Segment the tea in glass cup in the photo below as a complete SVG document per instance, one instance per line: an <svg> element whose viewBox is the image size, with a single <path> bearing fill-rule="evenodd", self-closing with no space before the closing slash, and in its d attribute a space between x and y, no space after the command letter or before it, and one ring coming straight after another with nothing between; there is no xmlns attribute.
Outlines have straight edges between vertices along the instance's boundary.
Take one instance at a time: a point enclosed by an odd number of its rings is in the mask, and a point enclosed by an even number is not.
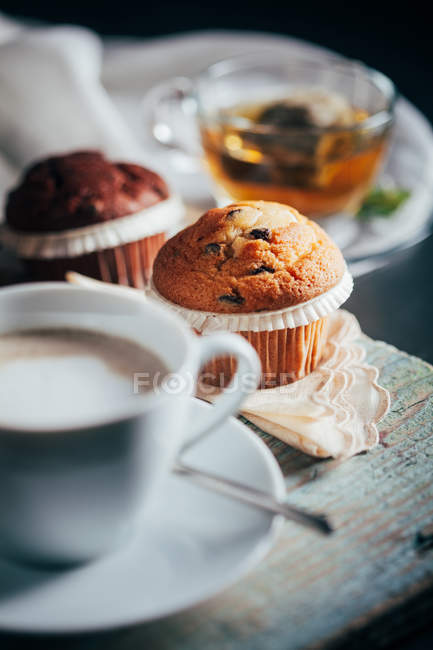
<svg viewBox="0 0 433 650"><path fill-rule="evenodd" d="M216 184L220 201L258 199L276 201L294 206L302 213L311 217L320 217L342 212L355 213L380 166L388 142L388 128L373 132L357 127L367 120L369 115L365 110L347 105L342 116L333 114L333 104L340 100L340 96L324 91L307 90L288 97L263 103L242 104L224 112L224 118L214 123L204 120L201 125L201 134L206 164ZM319 97L323 106L321 112L337 119L328 126L320 127L315 119L314 108Z"/></svg>
<svg viewBox="0 0 433 650"><path fill-rule="evenodd" d="M394 86L387 77L359 63L327 55L318 60L262 55L245 55L214 64L193 81L183 78L174 79L157 88L152 100L154 135L164 133L164 144L201 156L212 179L214 196L220 205L239 200L269 200L290 204L307 216L318 218L339 213L354 215L380 169L388 144L393 120ZM201 154L194 142L190 122L193 111L200 135Z"/></svg>

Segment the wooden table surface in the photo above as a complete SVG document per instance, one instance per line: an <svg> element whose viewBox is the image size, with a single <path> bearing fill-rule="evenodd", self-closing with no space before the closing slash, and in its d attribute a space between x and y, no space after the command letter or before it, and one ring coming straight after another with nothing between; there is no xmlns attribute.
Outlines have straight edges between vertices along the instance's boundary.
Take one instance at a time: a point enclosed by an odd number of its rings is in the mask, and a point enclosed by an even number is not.
<svg viewBox="0 0 433 650"><path fill-rule="evenodd" d="M314 460L263 433L264 438L282 467L290 500L303 506L328 512L339 529L331 538L323 538L289 523L285 524L280 540L264 562L246 578L213 600L181 614L155 622L107 634L73 637L40 637L0 636L0 647L66 648L117 650L204 650L288 650L292 648L394 647L399 639L409 638L407 648L413 648L414 633L432 623L433 591L433 367L390 346L365 338L364 343L369 361L380 368L380 382L390 390L392 398L391 410L380 425L381 444L373 450L345 462ZM430 279L433 239L417 247L423 254L417 259L417 250L405 253L395 268L389 267L358 280L357 303L352 299L350 305L367 331L377 328L381 338L399 338L407 342L406 349L423 349L428 357L432 349L430 322L426 321L432 310ZM420 323L401 306L403 294L408 304L418 309ZM393 324L390 337L379 326L387 322ZM428 649L430 636L426 636L424 647Z"/></svg>

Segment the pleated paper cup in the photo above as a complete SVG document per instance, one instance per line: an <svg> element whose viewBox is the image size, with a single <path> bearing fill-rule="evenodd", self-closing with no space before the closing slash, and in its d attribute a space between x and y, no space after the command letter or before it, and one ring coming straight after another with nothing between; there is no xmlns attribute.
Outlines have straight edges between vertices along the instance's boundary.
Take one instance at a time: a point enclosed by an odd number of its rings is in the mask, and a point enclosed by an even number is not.
<svg viewBox="0 0 433 650"><path fill-rule="evenodd" d="M200 336L221 331L234 332L244 337L257 351L262 365L262 387L267 388L290 383L301 379L313 371L320 361L327 338L327 316L337 310L349 297L353 288L353 279L347 269L340 281L328 291L306 302L279 310L255 313L226 314L188 309L169 301L160 294L151 280L148 296L180 314ZM213 359L202 371L201 381L219 387L226 387L236 368L235 358L230 357Z"/></svg>
<svg viewBox="0 0 433 650"><path fill-rule="evenodd" d="M182 202L178 196L172 194L169 198L139 212L115 219L85 227L57 232L36 233L16 231L5 224L0 229L0 241L17 255L26 264L32 277L41 280L64 280L66 271L75 271L103 281L131 286L141 289L146 287L150 278L153 262L160 248L180 222L184 214L184 208Z"/></svg>

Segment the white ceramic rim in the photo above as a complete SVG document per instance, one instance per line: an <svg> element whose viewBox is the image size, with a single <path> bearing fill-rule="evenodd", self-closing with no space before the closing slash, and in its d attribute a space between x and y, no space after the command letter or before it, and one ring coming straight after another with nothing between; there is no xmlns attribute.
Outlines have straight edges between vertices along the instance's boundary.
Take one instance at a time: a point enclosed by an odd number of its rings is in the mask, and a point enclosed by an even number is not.
<svg viewBox="0 0 433 650"><path fill-rule="evenodd" d="M184 353L181 361L177 368L169 368L170 373L186 373L197 357L198 351L194 344L194 338L184 320L175 313L159 305L150 304L146 301L140 301L141 306L160 320L162 320L176 331L178 345L184 344ZM100 419L81 425L62 426L60 430L56 428L59 436L71 432L78 435L79 431L87 432L92 428L127 420L138 416L149 409L154 407L161 402L165 402L169 395L162 392L149 391L142 395L139 404L132 406L127 411L116 416L105 417L102 415ZM113 296L102 289L88 288L73 285L63 282L41 282L16 285L0 289L0 303L3 296L11 294L58 291L67 292L82 292L95 295L95 291L112 301ZM36 436L34 435L48 436L52 435L52 428L46 426L42 428L16 427L8 425L6 429L0 425L0 436L4 433L12 434L16 432L22 435ZM120 303L124 301L137 305L137 299L127 294L113 297ZM118 310L121 311L121 304Z"/></svg>
<svg viewBox="0 0 433 650"><path fill-rule="evenodd" d="M181 219L184 214L184 206L180 197L175 194L154 205L141 211L102 223L81 228L65 230L60 232L37 233L33 232L21 232L10 228L4 223L0 228L0 241L7 247L13 250L19 257L27 259L43 259L72 258L134 242L153 235L171 230Z"/></svg>
<svg viewBox="0 0 433 650"><path fill-rule="evenodd" d="M326 292L308 301L289 307L273 311L255 313L233 314L226 314L188 309L174 303L163 297L156 289L152 279L148 293L149 298L170 308L185 319L191 327L204 334L220 331L238 332L247 331L269 331L294 328L307 325L326 316L340 307L349 297L353 288L353 279L346 267L344 274L337 284Z"/></svg>

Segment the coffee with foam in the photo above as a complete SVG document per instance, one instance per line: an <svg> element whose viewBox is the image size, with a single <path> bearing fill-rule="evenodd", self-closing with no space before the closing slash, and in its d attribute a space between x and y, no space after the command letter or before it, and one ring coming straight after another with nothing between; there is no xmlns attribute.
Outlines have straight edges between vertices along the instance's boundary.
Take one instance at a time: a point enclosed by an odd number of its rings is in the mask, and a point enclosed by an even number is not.
<svg viewBox="0 0 433 650"><path fill-rule="evenodd" d="M47 426L48 430L67 428L91 422L105 421L125 412L141 398L143 393L158 386L168 371L164 363L152 352L135 342L100 332L81 329L50 328L18 331L0 336L0 428L22 428L40 430ZM136 394L134 382L134 373L140 373L140 393Z"/></svg>

